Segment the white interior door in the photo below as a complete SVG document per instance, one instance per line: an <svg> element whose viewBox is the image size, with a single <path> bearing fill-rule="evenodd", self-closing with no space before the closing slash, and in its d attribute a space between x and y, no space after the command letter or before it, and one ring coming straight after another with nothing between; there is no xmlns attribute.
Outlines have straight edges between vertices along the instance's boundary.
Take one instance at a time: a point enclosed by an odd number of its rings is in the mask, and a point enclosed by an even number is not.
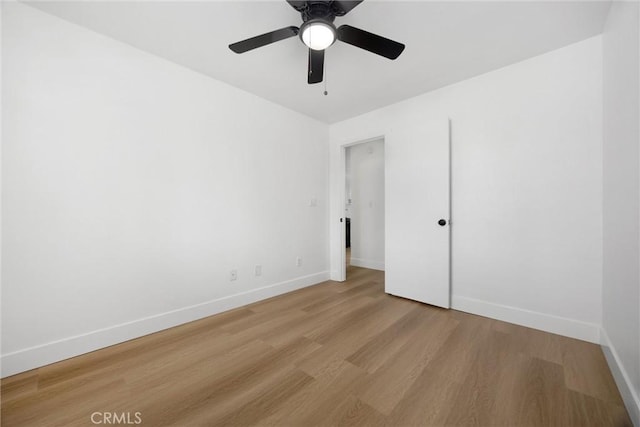
<svg viewBox="0 0 640 427"><path fill-rule="evenodd" d="M385 162L386 170L385 183L386 207L385 292L394 295L446 308L450 308L450 150L449 123L447 119L434 122L415 123L394 134L385 148ZM446 221L445 225L438 224L440 220Z"/></svg>

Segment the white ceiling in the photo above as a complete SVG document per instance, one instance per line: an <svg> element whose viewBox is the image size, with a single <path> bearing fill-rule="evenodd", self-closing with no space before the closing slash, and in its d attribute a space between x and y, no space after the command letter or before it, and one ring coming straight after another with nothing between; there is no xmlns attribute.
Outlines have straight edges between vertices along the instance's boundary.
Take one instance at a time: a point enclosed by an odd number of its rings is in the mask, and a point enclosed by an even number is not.
<svg viewBox="0 0 640 427"><path fill-rule="evenodd" d="M338 41L326 51L325 78L329 95L323 96L324 84L310 85L306 84L307 49L296 37L239 55L232 52L226 47L230 43L282 27L301 24L300 15L283 0L275 1L255 1L95 2L89 1L29 3L37 8L167 59L327 123L333 123L456 82L496 69L601 33L610 2L589 1L581 2L501 2L365 1L347 15L336 19L336 26L346 23L404 43L407 48L397 60L391 61Z"/></svg>

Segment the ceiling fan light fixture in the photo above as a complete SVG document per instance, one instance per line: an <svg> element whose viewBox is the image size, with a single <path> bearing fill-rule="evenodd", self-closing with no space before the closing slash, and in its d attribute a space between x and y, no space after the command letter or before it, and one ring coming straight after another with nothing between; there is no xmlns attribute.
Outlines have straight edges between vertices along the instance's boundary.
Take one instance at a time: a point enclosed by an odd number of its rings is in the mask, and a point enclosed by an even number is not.
<svg viewBox="0 0 640 427"><path fill-rule="evenodd" d="M337 28L333 24L335 18L343 16L365 0L285 0L288 4L301 14L302 26L289 26L243 40L229 45L230 50L239 54L296 36L308 47L308 60L307 83L314 84L323 82L325 50L337 40L383 57L394 60L403 52L405 45L370 32L344 24Z"/></svg>
<svg viewBox="0 0 640 427"><path fill-rule="evenodd" d="M330 23L323 20L310 20L303 24L300 29L300 36L304 44L313 50L324 50L333 44L336 39L336 28Z"/></svg>

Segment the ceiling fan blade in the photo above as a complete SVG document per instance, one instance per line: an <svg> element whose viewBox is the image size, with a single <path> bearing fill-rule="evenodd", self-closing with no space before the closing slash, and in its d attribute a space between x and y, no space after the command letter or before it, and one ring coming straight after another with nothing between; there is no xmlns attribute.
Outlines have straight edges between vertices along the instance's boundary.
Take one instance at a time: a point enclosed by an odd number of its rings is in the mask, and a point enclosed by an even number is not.
<svg viewBox="0 0 640 427"><path fill-rule="evenodd" d="M324 50L317 50L309 49L308 79L308 83L311 84L322 82L323 78L324 58Z"/></svg>
<svg viewBox="0 0 640 427"><path fill-rule="evenodd" d="M229 45L229 48L234 52L239 54L282 40L298 35L299 28L294 26L289 26L241 41Z"/></svg>
<svg viewBox="0 0 640 427"><path fill-rule="evenodd" d="M336 13L336 16L342 16L346 14L365 0L351 1L345 1L333 0L333 9Z"/></svg>
<svg viewBox="0 0 640 427"><path fill-rule="evenodd" d="M344 42L390 59L394 60L403 52L405 45L372 33L347 25L341 25L337 31L337 38Z"/></svg>
<svg viewBox="0 0 640 427"><path fill-rule="evenodd" d="M294 9L300 12L305 8L307 2L306 1L286 0Z"/></svg>

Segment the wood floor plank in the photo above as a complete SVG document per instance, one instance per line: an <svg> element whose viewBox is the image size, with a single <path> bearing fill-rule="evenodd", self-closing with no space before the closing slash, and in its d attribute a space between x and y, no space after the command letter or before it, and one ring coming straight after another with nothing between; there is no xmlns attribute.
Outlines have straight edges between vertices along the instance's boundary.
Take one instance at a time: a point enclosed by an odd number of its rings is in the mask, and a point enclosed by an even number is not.
<svg viewBox="0 0 640 427"><path fill-rule="evenodd" d="M454 381L458 383L463 383L475 361L479 350L483 342L491 334L491 329L485 324L479 324L475 322L469 322L459 321L451 332L451 326L453 321L446 316L440 316L443 318L439 322L443 324L443 328L450 328L450 333L439 338L446 338L436 350L436 354L434 354L429 362L428 367L433 371L438 372Z"/></svg>
<svg viewBox="0 0 640 427"><path fill-rule="evenodd" d="M142 412L151 414L148 421L153 425L162 424L195 423L213 416L219 415L221 410L230 412L259 397L264 391L266 387L278 378L285 377L294 370L291 363L296 354L312 343L302 338L296 343L288 347L279 349L264 349L258 354L249 354L240 351L234 357L234 363L229 363L222 369L215 369L219 365L212 363L200 366L188 375L171 383L171 388L160 394L162 402L161 411L147 407L143 408ZM156 405L155 401L150 401L150 405ZM250 344L257 343L253 340Z"/></svg>
<svg viewBox="0 0 640 427"><path fill-rule="evenodd" d="M568 338L565 342L565 350L563 351L562 364L565 375L567 388L610 402L619 402L621 398L612 375L607 366L604 355L600 347L594 344ZM584 372L590 372L590 375L584 375Z"/></svg>
<svg viewBox="0 0 640 427"><path fill-rule="evenodd" d="M307 312L308 314L300 318L293 319L277 328L273 328L262 335L261 339L273 345L280 345L300 336L310 336L315 331L326 327L326 319L336 320L345 314L345 311L355 310L371 303L373 299L369 297L361 297L357 296L345 300L344 305L340 304L333 304L329 306L325 306L321 311Z"/></svg>
<svg viewBox="0 0 640 427"><path fill-rule="evenodd" d="M348 310L332 318L325 319L327 320L319 324L312 330L306 333L305 336L314 340L322 340L331 335L337 330L352 323L371 316L375 314L385 303L383 300L370 298L368 303L354 310Z"/></svg>
<svg viewBox="0 0 640 427"><path fill-rule="evenodd" d="M297 365L314 377L320 372L330 368L332 363L344 360L350 354L367 343L372 337L395 322L406 313L406 307L413 302L397 299L391 301L374 304L366 310L359 311L359 315L355 317L349 317L339 322L333 322L330 329L326 329L320 334L315 335L314 340L321 343L322 347Z"/></svg>
<svg viewBox="0 0 640 427"><path fill-rule="evenodd" d="M325 415L325 421L326 425L335 426L364 427L369 427L384 426L386 422L386 417L381 414L370 406L363 402L353 395L350 395L345 399L340 400L335 407Z"/></svg>
<svg viewBox="0 0 640 427"><path fill-rule="evenodd" d="M465 407L455 407L452 402L457 401L457 397L461 390L461 385L438 373L427 369L422 371L387 418L387 426L421 427L430 426L444 426L449 415L454 411L460 411L465 412Z"/></svg>
<svg viewBox="0 0 640 427"><path fill-rule="evenodd" d="M273 347L257 340L252 340L217 357L209 357L206 348L198 351L199 355L193 358L189 358L182 363L178 363L168 366L166 370L159 370L147 375L136 375L127 380L133 394L138 395L137 400L152 407L165 396L169 400L176 398L174 394L179 393L183 390L208 387L210 383L225 378L232 372L236 370L249 369L264 358L273 354ZM161 405L162 410L165 411L165 406ZM199 357L203 353L206 357Z"/></svg>
<svg viewBox="0 0 640 427"><path fill-rule="evenodd" d="M563 416L562 425L571 426L577 426L594 427L601 426L634 427L626 411L620 404L605 402L596 398L571 390L567 390L565 409Z"/></svg>
<svg viewBox="0 0 640 427"><path fill-rule="evenodd" d="M336 292L329 295L318 299L300 308L302 310L311 314L316 313L324 312L327 310L337 310L338 313L345 310L344 306L341 304L352 304L356 301L370 301L374 298L370 296L363 296L359 293L353 293L346 295L340 292ZM380 297L380 294L376 295Z"/></svg>
<svg viewBox="0 0 640 427"><path fill-rule="evenodd" d="M328 346L333 346L348 351L347 346L350 348L356 347L361 342L366 342L396 322L405 315L410 307L415 307L415 302L403 299L390 297L392 299L380 299L378 303L372 306L372 311L363 312L359 318L343 318L341 322L333 324L331 329L325 330L321 333L312 334L314 340Z"/></svg>
<svg viewBox="0 0 640 427"><path fill-rule="evenodd" d="M233 425L242 426L259 424L264 419L276 412L278 408L286 404L288 399L294 395L314 381L314 379L301 371L296 369L292 369L288 371L282 377L270 384L254 399L249 401L233 411L229 411L222 417L217 418L210 415L210 411L205 411L206 421L207 425L221 425L228 426Z"/></svg>
<svg viewBox="0 0 640 427"><path fill-rule="evenodd" d="M292 425L306 426L311 425L326 425L328 415L332 413L343 401L348 396L352 395L360 385L365 372L345 361L342 361L335 364L335 369L326 370L316 377L316 381L320 386L316 389L316 393L312 395L312 400L305 405L303 409L292 414L286 421Z"/></svg>
<svg viewBox="0 0 640 427"><path fill-rule="evenodd" d="M309 422L313 425L327 425L313 420L314 416L320 416L324 423L324 415L342 401L345 395L349 395L358 385L365 372L345 361L336 361L332 368L315 377L313 382L288 400L286 406L282 406L260 422L259 425L272 426L303 426L305 422Z"/></svg>
<svg viewBox="0 0 640 427"><path fill-rule="evenodd" d="M562 425L564 407L566 399L562 366L554 363L545 361L541 359L522 356L507 368L508 375L498 384L497 398L499 403L508 399L509 405L496 405L495 419L508 420L515 425L536 425L557 426Z"/></svg>
<svg viewBox="0 0 640 427"><path fill-rule="evenodd" d="M284 299L279 297L275 297L254 303L248 306L248 308L255 312L274 312L296 308L309 304L309 303L332 293L336 291L331 287L327 287L317 285L297 290L289 293L288 298Z"/></svg>
<svg viewBox="0 0 640 427"><path fill-rule="evenodd" d="M346 360L370 372L374 372L388 360L397 354L419 329L423 324L431 315L431 310L426 310L421 306L417 306L395 322L369 340L357 350L346 357Z"/></svg>
<svg viewBox="0 0 640 427"><path fill-rule="evenodd" d="M3 402L8 402L23 395L34 393L38 390L38 382L39 376L37 370L33 370L10 377L2 381L2 386L0 390L0 397Z"/></svg>
<svg viewBox="0 0 640 427"><path fill-rule="evenodd" d="M337 426L423 426L462 425L491 426L631 426L630 420L599 346L454 310L446 310L384 294L384 272L349 266L347 282L326 282L1 380L1 406L2 426L88 426L92 412L140 413L143 426Z"/></svg>
<svg viewBox="0 0 640 427"><path fill-rule="evenodd" d="M182 349L187 349L204 339L214 339L222 333L214 327L230 318L243 317L251 313L246 310L234 311L230 313L223 313L220 320L208 318L198 322L193 322L155 334L150 335L129 341L119 345L117 352L97 351L86 354L79 358L68 359L39 369L39 388L44 388L59 382L82 376L89 373L93 375L100 370L104 370L106 375L110 375L111 371L118 369L123 369L128 365L140 366L142 359L153 360L160 354L178 352Z"/></svg>
<svg viewBox="0 0 640 427"><path fill-rule="evenodd" d="M383 414L388 415L403 398L413 383L430 363L445 343L459 326L445 314L435 312L432 316L423 321L423 328L412 334L410 339L401 348L394 357L389 359L373 374L368 375L366 388L357 396Z"/></svg>
<svg viewBox="0 0 640 427"><path fill-rule="evenodd" d="M77 420L86 424L91 413L98 407L104 407L107 403L111 406L121 405L123 401L129 398L124 378L101 378L97 380L89 379L83 384L73 384L65 383L45 389L9 402L2 402L2 425L16 426L51 425L67 425Z"/></svg>
<svg viewBox="0 0 640 427"><path fill-rule="evenodd" d="M567 345L568 339L559 335L548 333L534 329L521 327L503 322L495 321L495 325L501 325L502 330L505 330L510 336L510 340L513 351L529 355L540 359L559 364L563 364L563 353Z"/></svg>
<svg viewBox="0 0 640 427"><path fill-rule="evenodd" d="M495 380L503 365L508 364L509 335L494 330L491 330L479 344L474 352L474 359L462 383L452 407L464 406L468 409L464 411L451 411L446 421L446 425L464 425L485 426L491 424L496 405L502 404L496 400L499 382Z"/></svg>

